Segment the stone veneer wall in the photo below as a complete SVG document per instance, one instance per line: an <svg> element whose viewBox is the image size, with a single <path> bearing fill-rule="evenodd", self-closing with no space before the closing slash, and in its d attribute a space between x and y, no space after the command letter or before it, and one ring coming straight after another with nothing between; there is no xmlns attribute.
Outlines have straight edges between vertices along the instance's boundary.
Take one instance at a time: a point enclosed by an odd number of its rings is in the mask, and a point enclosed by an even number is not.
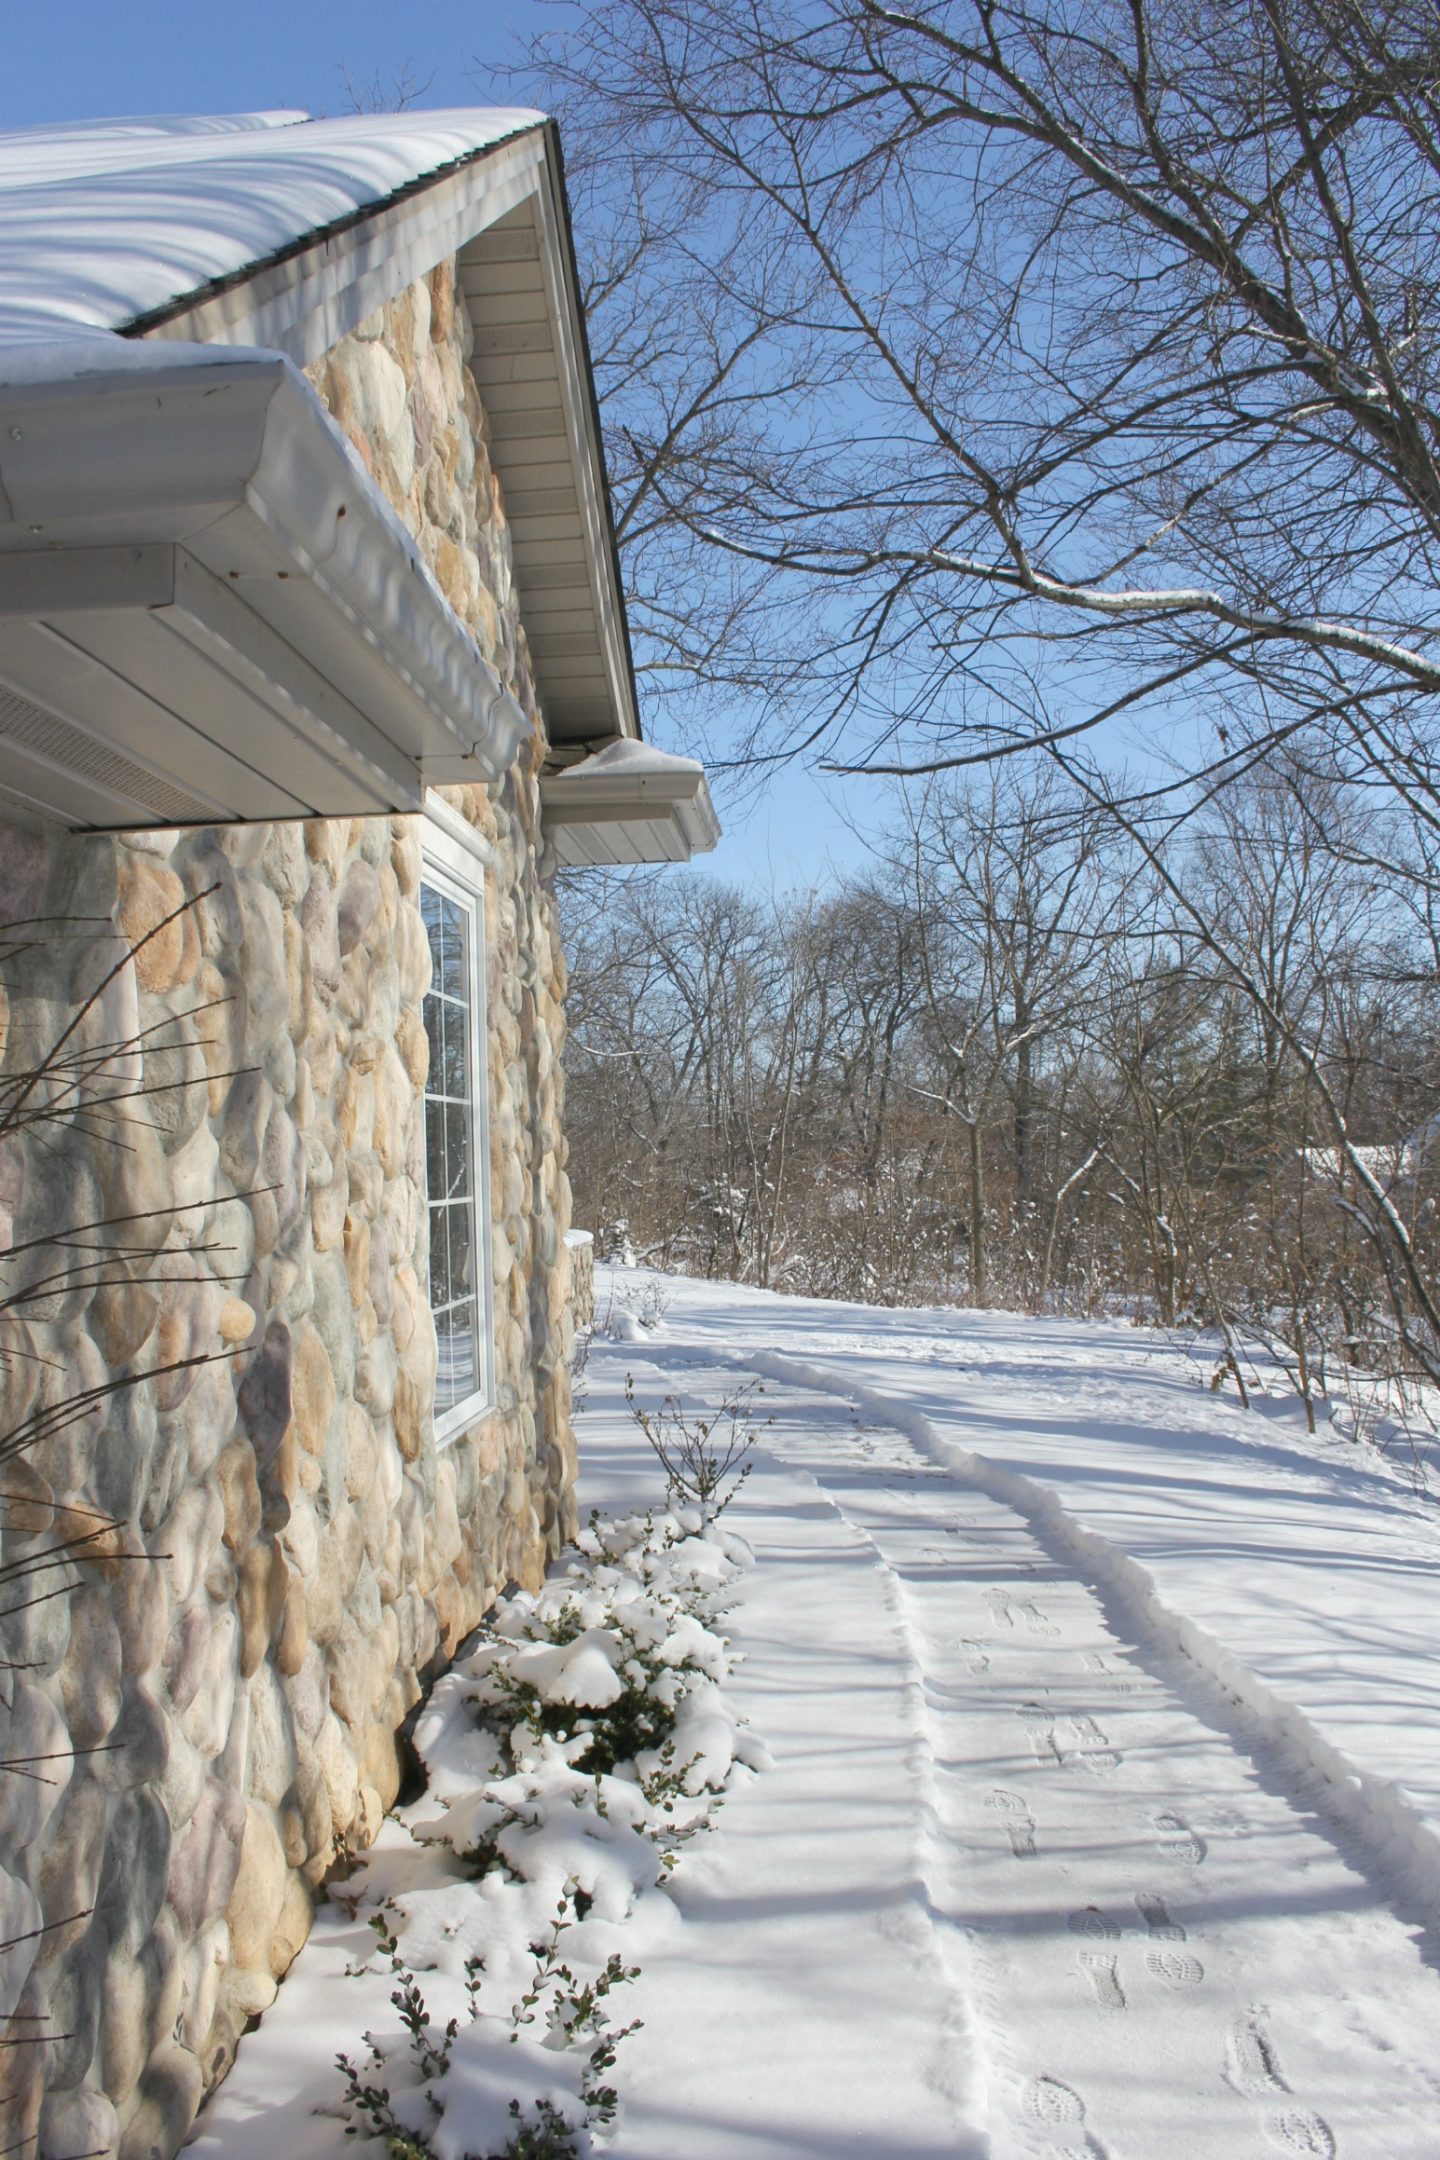
<svg viewBox="0 0 1440 2160"><path fill-rule="evenodd" d="M0 1940L47 1929L0 1957L0 2004L64 2036L0 2054L0 2143L42 2155L169 2156L306 1936L314 1890L338 1855L371 1840L402 1775L396 1733L426 1679L512 1577L531 1584L573 1529L567 1180L560 1126L563 963L539 867L538 726L503 785L450 795L485 840L497 1410L438 1452L428 1414L436 1348L424 1290L423 995L428 976L418 820L389 818L63 840L0 829L0 920L65 915L71 924L10 968L8 1070L61 1028L107 968L188 895L195 904L122 967L76 1038L91 1049L139 1038L105 1076L154 1091L99 1115L64 1117L48 1143L0 1146L0 1210L15 1244L71 1223L134 1216L106 1236L129 1253L48 1296L23 1327L0 1330L0 1433L40 1401L204 1352L213 1359L120 1392L4 1470L12 1558L54 1542L57 1503L102 1509L126 1526L73 1571L75 1587L4 1621L0 1758L50 1756L46 1782L0 1772ZM448 266L366 324L313 371L316 387L422 543L446 592L529 713L535 698L510 586L507 534Z"/></svg>

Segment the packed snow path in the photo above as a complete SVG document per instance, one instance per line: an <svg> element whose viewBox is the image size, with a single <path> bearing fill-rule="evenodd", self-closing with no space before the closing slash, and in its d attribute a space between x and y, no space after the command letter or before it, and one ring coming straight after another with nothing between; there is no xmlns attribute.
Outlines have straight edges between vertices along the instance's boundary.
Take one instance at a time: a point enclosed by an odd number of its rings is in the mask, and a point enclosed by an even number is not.
<svg viewBox="0 0 1440 2160"><path fill-rule="evenodd" d="M1143 1331L995 1314L877 1311L619 1272L604 1281L581 1428L585 1504L652 1505L658 1472L623 1403L626 1372L647 1404L673 1391L698 1408L763 1375L764 1449L728 1522L756 1552L727 1628L745 1658L728 1687L774 1757L760 1777L738 1776L710 1836L688 1846L672 1888L621 1931L639 1972L623 2011L645 2020L616 2065L624 2111L600 2151L617 2160L1440 2160L1440 1663L1434 1652L1440 1506L1330 1435L1309 1440L1292 1402L1249 1413L1206 1389L1207 1368ZM346 1977L367 1952L365 1927L331 1907L198 2128L196 2152L227 2160L336 2160L347 2151L333 2060L369 2024L393 2024L385 1976Z"/></svg>
<svg viewBox="0 0 1440 2160"><path fill-rule="evenodd" d="M875 1344L825 1343L819 1365L764 1348L765 1328L714 1330L734 1347L692 1339L682 1290L653 1341L635 1333L622 1352L643 1393L658 1383L710 1402L753 1372L767 1375L767 1454L813 1481L863 1554L891 1623L874 1632L865 1686L875 1703L903 1704L909 1744L901 1794L911 1813L916 1878L909 1903L893 1884L890 1936L910 1938L912 2027L897 2056L895 2016L872 1971L854 1970L830 2007L843 2059L822 2074L793 2058L797 2032L762 1980L751 2006L743 1966L765 1973L765 1934L735 1947L731 1998L717 2023L713 1972L705 1956L640 1991L669 2086L668 2129L653 2109L644 2036L635 2044L633 2097L615 2146L617 2160L797 2152L1083 2156L1097 2160L1209 2160L1209 2155L1342 2155L1351 2160L1434 2160L1440 2153L1440 1983L1417 1928L1396 1914L1407 1893L1348 1830L1319 1778L1297 1773L1296 1754L1154 1627L1137 1626L1133 1601L1086 1578L1066 1540L1043 1540L1027 1516L921 1453L913 1405L874 1386ZM712 2034L730 2125L674 2087L674 2036L690 2028ZM777 1768L728 1812L721 1848L748 1810L783 1815L785 1779L814 1783L815 1733L793 1750L771 1729ZM807 1624L826 1632L856 1599L854 1574L807 1584ZM855 1674L830 1701L836 1761L858 1744ZM804 2140L773 2119L786 2083L803 2095ZM751 1593L736 1632L755 1657L767 1628ZM760 1673L753 1714L774 1721L776 1675ZM833 1954L817 1916L809 1954L833 1979ZM935 2107L954 2107L950 2145L936 2142ZM747 1509L765 1573L767 1526ZM872 1885L861 1837L848 1857Z"/></svg>

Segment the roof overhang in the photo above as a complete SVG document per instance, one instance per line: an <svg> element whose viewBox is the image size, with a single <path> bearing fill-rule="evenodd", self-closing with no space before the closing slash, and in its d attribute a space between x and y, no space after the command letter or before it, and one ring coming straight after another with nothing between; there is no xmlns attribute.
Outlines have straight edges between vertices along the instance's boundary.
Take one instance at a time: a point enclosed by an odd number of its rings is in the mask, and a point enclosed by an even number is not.
<svg viewBox="0 0 1440 2160"><path fill-rule="evenodd" d="M11 798L74 827L111 827L416 810L429 782L496 778L508 765L528 723L434 583L410 534L386 504L293 364L275 352L141 345L95 334L62 347L30 347L0 358L0 786Z"/></svg>
<svg viewBox="0 0 1440 2160"><path fill-rule="evenodd" d="M721 833L701 763L635 741L617 740L601 751L541 780L542 817L546 837L563 867L575 868L688 862L693 855L713 849Z"/></svg>
<svg viewBox="0 0 1440 2160"><path fill-rule="evenodd" d="M533 124L375 207L286 250L275 259L134 319L127 332L148 342L176 340L267 347L307 367L413 281L454 256L473 331L471 365L487 416L490 460L502 483L517 593L548 737L555 744L588 744L640 733L634 677L557 131L537 116Z"/></svg>

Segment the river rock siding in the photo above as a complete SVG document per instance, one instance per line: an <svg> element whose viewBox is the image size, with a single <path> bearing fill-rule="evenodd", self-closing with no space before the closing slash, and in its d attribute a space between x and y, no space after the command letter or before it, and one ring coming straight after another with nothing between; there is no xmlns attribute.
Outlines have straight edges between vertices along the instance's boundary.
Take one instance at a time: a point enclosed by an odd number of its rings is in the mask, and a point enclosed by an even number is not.
<svg viewBox="0 0 1440 2160"><path fill-rule="evenodd" d="M0 1758L46 1756L44 1779L0 1772L0 1940L48 1929L0 1956L0 2010L33 2019L10 2033L65 2035L0 2054L2 2143L46 2155L169 2156L307 1935L314 1889L340 1854L370 1841L401 1777L397 1731L434 1669L512 1578L532 1584L573 1529L567 1178L561 1129L564 966L540 866L537 727L501 786L449 791L490 852L485 872L496 1410L437 1451L428 1410L437 1355L425 1288L422 1001L430 966L419 904L421 821L401 818L59 839L0 829L0 919L68 918L10 970L8 1069L57 1034L98 979L188 896L194 903L122 966L76 1040L91 1051L126 1042L90 1095L147 1091L0 1149L0 1203L14 1244L72 1223L134 1217L103 1236L129 1256L84 1267L4 1337L0 1431L12 1429L34 1402L207 1351L214 1361L138 1384L3 1469L10 1554L38 1550L81 1520L55 1506L99 1508L126 1526L71 1572L75 1587L4 1621ZM466 363L468 324L448 265L408 291L311 370L317 390L423 546L443 588L527 713L537 710L480 403Z"/></svg>

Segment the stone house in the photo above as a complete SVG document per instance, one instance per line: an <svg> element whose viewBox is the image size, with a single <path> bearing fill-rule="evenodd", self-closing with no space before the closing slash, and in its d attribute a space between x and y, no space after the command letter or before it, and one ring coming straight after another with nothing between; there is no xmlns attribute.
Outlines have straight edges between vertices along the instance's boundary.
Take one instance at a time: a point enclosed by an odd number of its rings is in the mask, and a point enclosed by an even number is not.
<svg viewBox="0 0 1440 2160"><path fill-rule="evenodd" d="M0 1172L0 2013L12 2018L0 2077L3 2150L168 2157L306 1936L315 1886L374 1831L403 1780L403 1726L427 1681L509 1580L534 1583L573 1528L572 1273L561 1066L565 975L549 882L556 866L685 859L717 837L701 767L642 744L557 143L539 114L480 110L311 121L298 114L84 124L0 140Z"/></svg>

